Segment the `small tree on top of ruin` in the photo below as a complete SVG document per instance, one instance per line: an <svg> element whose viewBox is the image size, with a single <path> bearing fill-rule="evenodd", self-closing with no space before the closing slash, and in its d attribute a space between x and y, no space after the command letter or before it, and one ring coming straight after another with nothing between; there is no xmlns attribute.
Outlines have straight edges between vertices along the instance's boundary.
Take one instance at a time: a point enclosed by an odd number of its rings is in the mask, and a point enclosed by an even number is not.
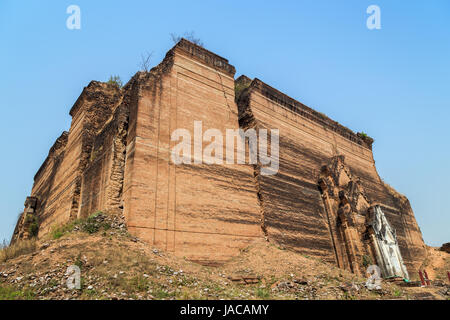
<svg viewBox="0 0 450 320"><path fill-rule="evenodd" d="M183 36L180 36L176 34L172 33L170 34L173 42L176 44L177 43L183 38L184 38L199 46L204 47L204 45L201 39L195 37L195 32L193 31L189 32L185 32Z"/></svg>
<svg viewBox="0 0 450 320"><path fill-rule="evenodd" d="M141 54L141 60L139 64L139 67L141 71L149 72L151 68L150 65L151 58L153 54L153 52L146 52L145 54Z"/></svg>

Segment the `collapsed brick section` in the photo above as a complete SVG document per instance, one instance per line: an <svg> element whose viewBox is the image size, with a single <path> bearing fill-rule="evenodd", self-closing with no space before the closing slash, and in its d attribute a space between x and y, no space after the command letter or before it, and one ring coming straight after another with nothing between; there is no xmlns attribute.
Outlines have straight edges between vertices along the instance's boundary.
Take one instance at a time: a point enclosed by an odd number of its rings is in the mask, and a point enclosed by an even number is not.
<svg viewBox="0 0 450 320"><path fill-rule="evenodd" d="M79 210L78 217L84 218L93 212L102 209L112 213L120 213L123 206L121 197L122 193L125 167L126 145L126 141L128 125L128 110L127 106L124 102L115 111L112 117L99 132L94 141L88 164L82 174L81 203Z"/></svg>
<svg viewBox="0 0 450 320"><path fill-rule="evenodd" d="M339 201L321 188L320 181L324 181L323 168L342 156L348 173L359 187L351 190L363 196L368 206L379 202L391 224L398 232L400 248L407 267L411 270L420 265L425 246L408 200L383 183L376 172L371 149L373 141L370 137L355 133L320 113L287 96L257 79L253 80L243 76L234 82L235 68L225 59L183 39L167 53L163 61L149 72L139 72L122 88L94 81L86 87L70 111L72 122L70 130L59 137L36 175L31 195L26 202L26 208L17 225L12 240L31 237L39 230L39 238L49 232L53 226L65 223L72 219L85 217L98 210L124 215L129 231L152 245L201 263L213 265L227 260L256 238L265 237L295 251L324 259L356 272L361 269L360 262L364 253L370 253L370 246L360 241L360 251L344 254L344 247L359 241L361 234L346 228L345 235L353 240L349 242L336 236L336 217ZM263 176L259 165L214 164L191 164L175 165L171 160L171 150L180 141L172 141L171 134L176 128L194 132L194 121L202 121L203 132L212 127L225 133L227 129L280 129L280 167L277 175ZM357 210L362 217L367 208ZM343 191L348 186L338 185Z"/></svg>

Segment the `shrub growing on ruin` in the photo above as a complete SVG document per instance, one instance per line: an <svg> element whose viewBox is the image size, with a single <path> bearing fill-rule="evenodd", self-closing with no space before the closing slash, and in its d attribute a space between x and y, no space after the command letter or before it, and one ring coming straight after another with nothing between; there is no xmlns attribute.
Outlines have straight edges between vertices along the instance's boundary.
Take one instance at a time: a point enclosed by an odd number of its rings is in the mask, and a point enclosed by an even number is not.
<svg viewBox="0 0 450 320"><path fill-rule="evenodd" d="M373 264L372 258L371 257L367 255L363 255L362 259L364 260L362 262L364 267L367 267Z"/></svg>
<svg viewBox="0 0 450 320"><path fill-rule="evenodd" d="M109 84L115 86L120 89L121 88L123 87L123 84L119 76L115 75L116 76L110 76L109 80L106 82Z"/></svg>
<svg viewBox="0 0 450 320"><path fill-rule="evenodd" d="M237 99L244 90L250 86L250 83L241 83L235 82L235 98Z"/></svg>
<svg viewBox="0 0 450 320"><path fill-rule="evenodd" d="M67 224L53 227L50 233L51 237L56 240L60 238L66 234L71 232L77 230L91 234L97 233L100 229L106 230L110 229L111 225L107 222L104 222L105 213L98 211L97 212L84 219L78 219L71 222Z"/></svg>
<svg viewBox="0 0 450 320"><path fill-rule="evenodd" d="M139 66L140 70L142 71L149 72L151 68L150 65L151 58L153 54L153 52L149 53L149 52L144 53L146 54L141 54L141 60Z"/></svg>
<svg viewBox="0 0 450 320"><path fill-rule="evenodd" d="M27 219L26 223L28 224L28 231L31 238L37 237L39 230L39 222L37 217L33 215L27 215Z"/></svg>
<svg viewBox="0 0 450 320"><path fill-rule="evenodd" d="M360 133L361 137L366 138L368 137L367 133L363 132Z"/></svg>

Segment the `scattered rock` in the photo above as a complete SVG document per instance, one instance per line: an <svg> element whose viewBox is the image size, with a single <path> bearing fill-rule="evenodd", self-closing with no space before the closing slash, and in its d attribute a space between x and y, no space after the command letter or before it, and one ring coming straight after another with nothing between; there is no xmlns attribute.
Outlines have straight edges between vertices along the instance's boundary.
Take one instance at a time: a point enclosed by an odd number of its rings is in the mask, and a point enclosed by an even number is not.
<svg viewBox="0 0 450 320"><path fill-rule="evenodd" d="M232 275L227 278L233 282L237 282L243 284L254 284L259 282L261 278L261 277L254 275Z"/></svg>
<svg viewBox="0 0 450 320"><path fill-rule="evenodd" d="M293 282L301 285L308 285L308 281L303 279L294 279Z"/></svg>
<svg viewBox="0 0 450 320"><path fill-rule="evenodd" d="M436 280L432 281L432 283L434 286L441 287L446 287L446 284L441 280Z"/></svg>
<svg viewBox="0 0 450 320"><path fill-rule="evenodd" d="M447 286L447 287L443 289L438 291L438 293L442 295L443 296L447 297L450 296L450 287Z"/></svg>

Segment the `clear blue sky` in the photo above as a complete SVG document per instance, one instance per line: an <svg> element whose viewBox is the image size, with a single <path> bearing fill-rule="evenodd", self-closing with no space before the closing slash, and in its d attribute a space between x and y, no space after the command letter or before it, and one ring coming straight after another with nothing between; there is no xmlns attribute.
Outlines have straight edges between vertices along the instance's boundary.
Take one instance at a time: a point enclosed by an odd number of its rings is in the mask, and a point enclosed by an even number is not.
<svg viewBox="0 0 450 320"><path fill-rule="evenodd" d="M374 153L378 170L383 179L409 198L427 244L437 246L450 240L449 182L450 178L449 122L450 116L450 1L384 1L378 0L316 1L165 1L36 1L0 0L0 110L1 114L0 201L0 239L10 237L17 217L31 188L34 174L42 163L55 139L70 126L69 110L85 86L92 80L106 81L111 74L118 74L125 83L137 71L141 53L154 50L153 64L157 64L172 45L170 33L182 34L193 30L209 49L227 58L237 69L237 73L259 78L304 103L329 116L355 131L363 131L375 138ZM67 30L66 25L66 7L76 3L81 9L81 30ZM381 30L368 30L366 26L366 7L376 3L381 9Z"/></svg>

